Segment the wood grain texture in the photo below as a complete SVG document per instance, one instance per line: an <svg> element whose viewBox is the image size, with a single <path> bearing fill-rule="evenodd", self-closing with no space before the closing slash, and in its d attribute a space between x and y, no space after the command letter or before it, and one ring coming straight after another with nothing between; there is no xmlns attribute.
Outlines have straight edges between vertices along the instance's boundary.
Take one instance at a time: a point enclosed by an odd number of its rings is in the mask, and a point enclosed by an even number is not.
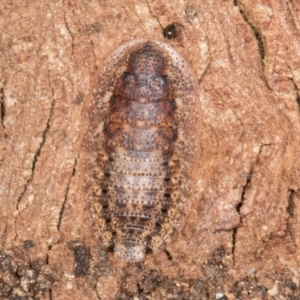
<svg viewBox="0 0 300 300"><path fill-rule="evenodd" d="M297 1L272 0L174 1L49 1L4 1L0 3L1 20L0 91L0 204L0 294L5 300L19 295L44 299L138 299L215 299L224 295L224 299L299 299L300 196L299 135L300 41L299 37L300 5ZM200 199L194 204L181 237L163 252L141 263L130 265L116 262L99 245L94 237L87 207L79 188L82 184L82 175L78 167L80 159L80 141L83 126L82 113L97 70L109 54L123 42L139 38L154 39L168 43L184 57L193 70L199 82L199 98L202 107L203 127L200 133L202 143L198 184Z"/></svg>

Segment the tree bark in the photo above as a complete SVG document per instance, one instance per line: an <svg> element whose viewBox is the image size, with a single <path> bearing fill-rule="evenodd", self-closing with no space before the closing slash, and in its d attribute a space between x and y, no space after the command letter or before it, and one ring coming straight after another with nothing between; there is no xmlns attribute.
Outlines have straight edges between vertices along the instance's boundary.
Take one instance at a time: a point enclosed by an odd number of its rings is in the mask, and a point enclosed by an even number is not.
<svg viewBox="0 0 300 300"><path fill-rule="evenodd" d="M0 299L56 299L298 299L300 292L299 270L300 262L300 149L299 95L300 81L300 2L295 0L150 1L20 1L2 0L0 4L1 47L0 78L1 121L0 128L0 244ZM90 93L96 70L107 56L125 41L139 38L157 39L169 43L187 60L199 81L199 99L202 109L203 127L198 133L202 145L198 189L187 223L179 238L160 254L147 257L144 263L128 264L116 262L95 239L83 191L80 163L80 137L82 133L83 109Z"/></svg>

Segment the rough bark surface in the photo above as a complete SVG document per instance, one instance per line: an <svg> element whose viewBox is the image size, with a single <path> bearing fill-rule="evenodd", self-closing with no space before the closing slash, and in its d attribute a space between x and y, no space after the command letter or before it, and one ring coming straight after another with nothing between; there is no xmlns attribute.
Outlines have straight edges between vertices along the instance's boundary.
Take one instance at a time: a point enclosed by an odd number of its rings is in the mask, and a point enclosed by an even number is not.
<svg viewBox="0 0 300 300"><path fill-rule="evenodd" d="M300 299L300 148L299 96L300 80L300 2L295 0L281 0L125 1L41 1L1 0L0 5L0 167L0 299L240 299ZM168 42L188 61L199 80L199 90L203 119L203 128L199 134L202 146L198 187L199 191L184 229L177 241L167 247L167 251L148 257L144 263L124 264L115 262L95 239L82 189L80 162L80 138L82 131L82 110L89 95L96 70L110 53L122 43L135 38L148 38Z"/></svg>

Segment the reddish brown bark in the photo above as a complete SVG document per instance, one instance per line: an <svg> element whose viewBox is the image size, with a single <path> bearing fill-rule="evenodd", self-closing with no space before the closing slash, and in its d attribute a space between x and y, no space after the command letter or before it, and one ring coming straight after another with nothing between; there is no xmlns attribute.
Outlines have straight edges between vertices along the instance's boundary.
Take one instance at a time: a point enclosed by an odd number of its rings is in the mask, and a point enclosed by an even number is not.
<svg viewBox="0 0 300 300"><path fill-rule="evenodd" d="M299 277L300 217L299 124L300 50L299 40L300 4L296 0L174 1L61 1L5 1L0 2L1 24L0 88L1 94L0 160L0 242L0 295L5 300L17 295L48 299L149 299L249 299L296 299L300 296ZM146 259L145 263L128 265L114 262L95 240L85 200L82 194L82 171L80 167L80 135L82 131L82 112L88 96L95 71L109 54L123 42L134 38L148 38L168 42L188 61L199 80L200 98L204 125L200 135L202 146L198 186L199 192L185 228L176 242L167 247L167 251Z"/></svg>

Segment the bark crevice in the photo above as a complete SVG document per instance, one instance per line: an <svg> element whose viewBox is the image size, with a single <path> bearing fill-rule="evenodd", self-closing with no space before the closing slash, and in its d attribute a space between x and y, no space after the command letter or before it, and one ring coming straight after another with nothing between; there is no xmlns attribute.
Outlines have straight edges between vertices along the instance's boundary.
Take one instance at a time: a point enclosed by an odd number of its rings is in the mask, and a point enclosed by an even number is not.
<svg viewBox="0 0 300 300"><path fill-rule="evenodd" d="M76 173L76 169L78 158L76 158L73 165L72 172L68 181L64 197L63 203L62 203L59 215L59 218L57 226L58 231L60 231L61 224L65 207L66 203L67 203L69 190L72 179Z"/></svg>
<svg viewBox="0 0 300 300"><path fill-rule="evenodd" d="M249 17L248 17L246 12L242 9L240 3L239 5L239 0L234 0L234 5L237 6L240 12L242 17L244 20L249 26L250 27L257 42L258 48L258 52L261 58L261 62L263 67L264 67L264 61L263 63L265 56L265 48L263 40L263 37L259 29L253 25L253 23L249 21Z"/></svg>
<svg viewBox="0 0 300 300"><path fill-rule="evenodd" d="M156 16L152 11L150 7L149 1L147 0L146 0L146 4L150 13L150 15L154 18L155 18L161 29L162 31L163 29L163 27L159 19L160 18Z"/></svg>
<svg viewBox="0 0 300 300"><path fill-rule="evenodd" d="M67 30L70 35L72 41L71 44L72 52L72 56L74 56L75 39L74 35L70 29L69 24L68 24L66 16L65 1L63 1L63 13L64 23Z"/></svg>
<svg viewBox="0 0 300 300"><path fill-rule="evenodd" d="M4 88L3 86L0 90L0 108L1 124L3 128L5 128L4 124L4 120L6 115L5 98L4 93Z"/></svg>
<svg viewBox="0 0 300 300"><path fill-rule="evenodd" d="M40 144L33 157L31 171L31 175L28 179L24 186L23 190L18 198L16 202L16 206L17 212L19 209L19 205L23 198L27 190L29 184L32 182L34 175L36 164L41 154L41 152L45 144L48 132L49 132L50 126L51 121L53 117L53 113L55 105L54 93L54 89L51 85L51 81L49 71L48 72L48 80L49 86L52 94L52 98L51 107L50 105L49 113L45 128L41 136L42 139Z"/></svg>

